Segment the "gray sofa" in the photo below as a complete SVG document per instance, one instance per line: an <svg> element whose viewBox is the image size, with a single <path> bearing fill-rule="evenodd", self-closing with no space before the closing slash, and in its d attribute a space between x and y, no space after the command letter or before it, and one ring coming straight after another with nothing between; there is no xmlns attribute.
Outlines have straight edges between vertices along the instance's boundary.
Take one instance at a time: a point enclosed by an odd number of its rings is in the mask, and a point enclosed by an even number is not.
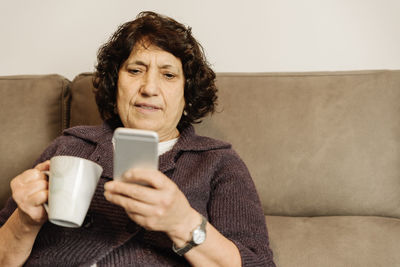
<svg viewBox="0 0 400 267"><path fill-rule="evenodd" d="M248 166L255 182L264 208L275 262L280 266L400 266L400 70L296 73L218 73L217 82L220 93L218 111L195 128L199 133L231 142ZM0 168L1 172L0 205L10 196L9 181L20 172L30 167L35 159L47 145L67 127L83 124L96 124L101 123L93 98L90 72L78 75L72 82L58 75L10 76L0 78L0 120L2 127L0 143Z"/></svg>

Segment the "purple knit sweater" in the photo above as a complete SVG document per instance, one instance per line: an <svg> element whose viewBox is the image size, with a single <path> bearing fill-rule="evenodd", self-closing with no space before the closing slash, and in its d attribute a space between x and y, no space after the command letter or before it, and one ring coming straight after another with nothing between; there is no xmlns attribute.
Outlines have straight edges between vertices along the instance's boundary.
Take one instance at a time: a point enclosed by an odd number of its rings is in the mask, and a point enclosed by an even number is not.
<svg viewBox="0 0 400 267"><path fill-rule="evenodd" d="M60 227L47 222L43 226L37 237L31 254L24 266L89 266L95 263L99 266L189 266L185 258L177 255L171 250L172 242L163 232L147 231L130 220L123 209L106 201L103 195L103 184L112 179L113 153L111 139L114 130L105 122L102 126L80 126L68 129L48 147L36 162L41 162L57 155L71 155L89 159L100 164L104 170L84 223L82 227L73 229ZM172 150L159 157L159 169L178 185L187 198L193 208L206 217L212 225L226 237L234 242L239 249L243 266L275 266L269 244L265 220L255 187L247 169L243 162L227 143L196 135L192 126L183 131L177 143ZM0 225L2 225L16 208L15 202L11 198L4 209L0 211Z"/></svg>

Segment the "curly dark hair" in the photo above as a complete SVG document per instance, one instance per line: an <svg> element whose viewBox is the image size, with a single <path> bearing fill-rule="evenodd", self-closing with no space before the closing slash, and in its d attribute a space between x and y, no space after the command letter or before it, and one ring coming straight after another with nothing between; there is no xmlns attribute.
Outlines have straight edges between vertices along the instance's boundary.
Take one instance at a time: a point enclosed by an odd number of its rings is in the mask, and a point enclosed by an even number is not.
<svg viewBox="0 0 400 267"><path fill-rule="evenodd" d="M198 123L209 113L213 113L215 109L217 98L217 89L215 85L215 73L210 67L207 61L202 47L191 34L191 28L187 27L171 18L152 12L147 11L139 13L135 20L122 24L112 36L107 43L100 47L97 58L98 62L96 66L93 82L96 101L100 114L103 120L110 121L112 125L120 125L121 123L119 116L115 109L117 88L118 74L120 69L129 56L132 50L137 43L144 40L172 54L181 60L185 80L184 91L185 105L183 114L178 124L178 129L182 129L193 123Z"/></svg>

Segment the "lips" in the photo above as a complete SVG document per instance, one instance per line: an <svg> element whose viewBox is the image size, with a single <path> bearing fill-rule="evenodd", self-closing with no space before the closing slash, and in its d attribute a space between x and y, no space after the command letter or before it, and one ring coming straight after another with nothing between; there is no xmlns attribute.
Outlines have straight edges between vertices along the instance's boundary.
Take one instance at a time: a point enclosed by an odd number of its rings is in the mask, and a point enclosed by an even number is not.
<svg viewBox="0 0 400 267"><path fill-rule="evenodd" d="M146 103L136 103L134 106L140 109L151 111L154 111L161 110L161 108L155 105L150 104Z"/></svg>

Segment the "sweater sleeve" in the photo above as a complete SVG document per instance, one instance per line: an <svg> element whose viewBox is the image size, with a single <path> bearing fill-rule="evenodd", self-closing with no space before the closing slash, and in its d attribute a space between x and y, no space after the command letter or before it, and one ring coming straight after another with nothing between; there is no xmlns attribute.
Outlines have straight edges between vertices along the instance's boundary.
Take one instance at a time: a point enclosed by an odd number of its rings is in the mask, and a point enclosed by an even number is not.
<svg viewBox="0 0 400 267"><path fill-rule="evenodd" d="M223 158L212 182L212 188L208 210L210 223L219 230L222 234L233 242L238 248L241 256L242 266L275 266L273 259L272 252L269 246L269 242L265 219L257 192L255 186L247 168L244 163L234 151L229 149Z"/></svg>

